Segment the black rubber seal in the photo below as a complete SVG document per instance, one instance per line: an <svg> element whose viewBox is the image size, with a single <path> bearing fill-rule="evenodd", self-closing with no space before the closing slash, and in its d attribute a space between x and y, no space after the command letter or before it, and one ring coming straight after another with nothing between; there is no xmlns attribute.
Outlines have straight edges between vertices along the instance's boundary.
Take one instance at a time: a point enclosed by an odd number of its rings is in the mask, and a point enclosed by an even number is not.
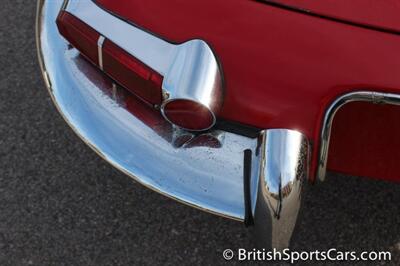
<svg viewBox="0 0 400 266"><path fill-rule="evenodd" d="M254 222L251 207L251 193L250 189L251 173L252 155L252 151L249 149L245 149L247 150L244 150L244 169L243 173L244 197L245 212L244 219L244 223L246 227L253 225L254 225Z"/></svg>
<svg viewBox="0 0 400 266"><path fill-rule="evenodd" d="M226 120L219 118L218 117L215 127L217 129L240 135L250 138L256 138L259 136L261 129L257 128L253 126L242 124L238 122Z"/></svg>

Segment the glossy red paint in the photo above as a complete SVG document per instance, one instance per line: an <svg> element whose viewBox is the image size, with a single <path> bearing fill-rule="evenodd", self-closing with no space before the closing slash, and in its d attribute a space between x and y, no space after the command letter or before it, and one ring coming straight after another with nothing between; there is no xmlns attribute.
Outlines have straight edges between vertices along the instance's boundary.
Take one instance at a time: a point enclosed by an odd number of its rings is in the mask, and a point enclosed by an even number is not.
<svg viewBox="0 0 400 266"><path fill-rule="evenodd" d="M354 102L347 105L340 109L336 115L333 126L333 135L331 142L328 164L331 170L348 173L356 173L361 176L368 176L381 178L394 181L399 181L400 135L400 125L399 121L400 113L400 106L380 105L362 102Z"/></svg>
<svg viewBox="0 0 400 266"><path fill-rule="evenodd" d="M311 172L314 176L319 145L319 139L322 118L327 107L336 97L350 91L372 89L378 91L388 91L400 93L400 36L335 22L279 8L254 1L242 0L225 1L219 0L188 1L184 0L150 0L146 1L134 0L97 0L103 7L141 27L172 42L180 43L194 38L201 38L210 44L221 61L226 83L224 105L219 117L263 128L286 128L299 130L308 136L313 142L313 162ZM355 146L350 141L338 142L333 141L329 168L357 175L360 167L353 166L366 164L360 156L354 156L351 161L342 156L344 150L350 155L364 150L364 144ZM393 167L385 170L386 174L366 170L360 174L368 176L387 177L398 180L398 170ZM384 161L387 155L384 148L369 157ZM358 143L368 143L369 139L361 133ZM333 130L333 140L341 136L340 130ZM400 129L387 126L382 128L383 132ZM371 113L371 120L379 119L378 115ZM345 123L339 116L335 124ZM380 147L386 143L375 139ZM346 127L353 126L354 123L346 122ZM389 108L393 115L395 111Z"/></svg>
<svg viewBox="0 0 400 266"><path fill-rule="evenodd" d="M349 22L361 24L387 30L400 31L400 21L399 17L400 11L400 1L396 0L324 0L320 1L312 0L263 0L266 2L278 3L304 11L329 17L335 19L344 20Z"/></svg>

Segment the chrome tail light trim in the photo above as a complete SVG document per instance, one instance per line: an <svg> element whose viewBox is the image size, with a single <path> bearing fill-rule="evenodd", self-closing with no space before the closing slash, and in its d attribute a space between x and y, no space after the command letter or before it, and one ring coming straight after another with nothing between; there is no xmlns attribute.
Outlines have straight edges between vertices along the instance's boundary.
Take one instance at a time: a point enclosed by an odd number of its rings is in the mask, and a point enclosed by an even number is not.
<svg viewBox="0 0 400 266"><path fill-rule="evenodd" d="M70 1L66 7L65 10L79 19L94 29L106 38L110 40L136 58L159 73L164 76L162 88L169 96L161 106L161 110L168 101L183 99L194 101L201 104L211 111L214 116L217 114L222 106L223 96L223 75L218 62L212 50L205 41L198 39L190 40L181 44L171 44L116 17L96 5L92 0L87 1Z"/></svg>
<svg viewBox="0 0 400 266"><path fill-rule="evenodd" d="M104 36L100 35L100 36L97 43L98 49L98 62L99 60L98 64L100 69L103 70L103 45L105 40Z"/></svg>

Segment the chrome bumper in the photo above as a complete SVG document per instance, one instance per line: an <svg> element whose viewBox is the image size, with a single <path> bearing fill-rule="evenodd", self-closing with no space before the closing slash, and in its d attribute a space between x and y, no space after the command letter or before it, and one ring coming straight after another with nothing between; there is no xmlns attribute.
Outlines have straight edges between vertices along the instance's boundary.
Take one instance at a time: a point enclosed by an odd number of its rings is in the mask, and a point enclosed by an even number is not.
<svg viewBox="0 0 400 266"><path fill-rule="evenodd" d="M307 175L308 159L308 142L303 135L295 131L284 129L274 129L262 131L257 139L219 130L197 135L176 129L169 124L161 121L149 124L144 121L143 117L135 116L120 99L124 95L104 79L103 75L71 48L59 34L55 23L56 17L62 5L63 0L39 1L37 19L37 44L40 64L45 82L53 101L65 120L84 142L111 164L140 183L160 193L200 209L230 218L251 223L253 219L263 246L287 247L297 218L301 203L302 184Z"/></svg>

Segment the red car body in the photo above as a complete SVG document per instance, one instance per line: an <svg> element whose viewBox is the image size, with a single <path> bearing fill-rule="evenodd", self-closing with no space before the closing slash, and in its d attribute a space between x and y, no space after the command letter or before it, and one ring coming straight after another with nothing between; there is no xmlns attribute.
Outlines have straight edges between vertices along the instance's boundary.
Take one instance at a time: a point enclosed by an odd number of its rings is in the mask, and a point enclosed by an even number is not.
<svg viewBox="0 0 400 266"><path fill-rule="evenodd" d="M167 1L157 0L148 1L130 0L97 0L102 7L134 24L171 42L178 43L197 38L205 39L215 51L223 67L226 89L221 118L260 128L289 128L301 131L314 142L310 177L314 178L317 161L322 117L333 100L344 93L360 90L372 90L398 93L400 89L400 24L398 17L400 6L396 1L297 1L283 0L272 6L270 2L237 0L229 2L222 0L188 1L176 0ZM400 155L400 122L398 124L399 106L379 106L368 103L353 103L344 107L335 117L329 154L328 169L353 175L373 177L396 181L400 181L400 175L397 165Z"/></svg>
<svg viewBox="0 0 400 266"><path fill-rule="evenodd" d="M110 163L140 183L160 193L207 211L255 226L257 240L265 247L283 248L288 246L299 216L306 189L305 181L324 180L327 170L400 182L398 163L400 156L400 74L400 24L396 18L400 5L393 1L297 1L207 0L199 1L177 0L119 0L39 0L37 22L37 46L42 73L51 97L65 119L83 140Z"/></svg>

